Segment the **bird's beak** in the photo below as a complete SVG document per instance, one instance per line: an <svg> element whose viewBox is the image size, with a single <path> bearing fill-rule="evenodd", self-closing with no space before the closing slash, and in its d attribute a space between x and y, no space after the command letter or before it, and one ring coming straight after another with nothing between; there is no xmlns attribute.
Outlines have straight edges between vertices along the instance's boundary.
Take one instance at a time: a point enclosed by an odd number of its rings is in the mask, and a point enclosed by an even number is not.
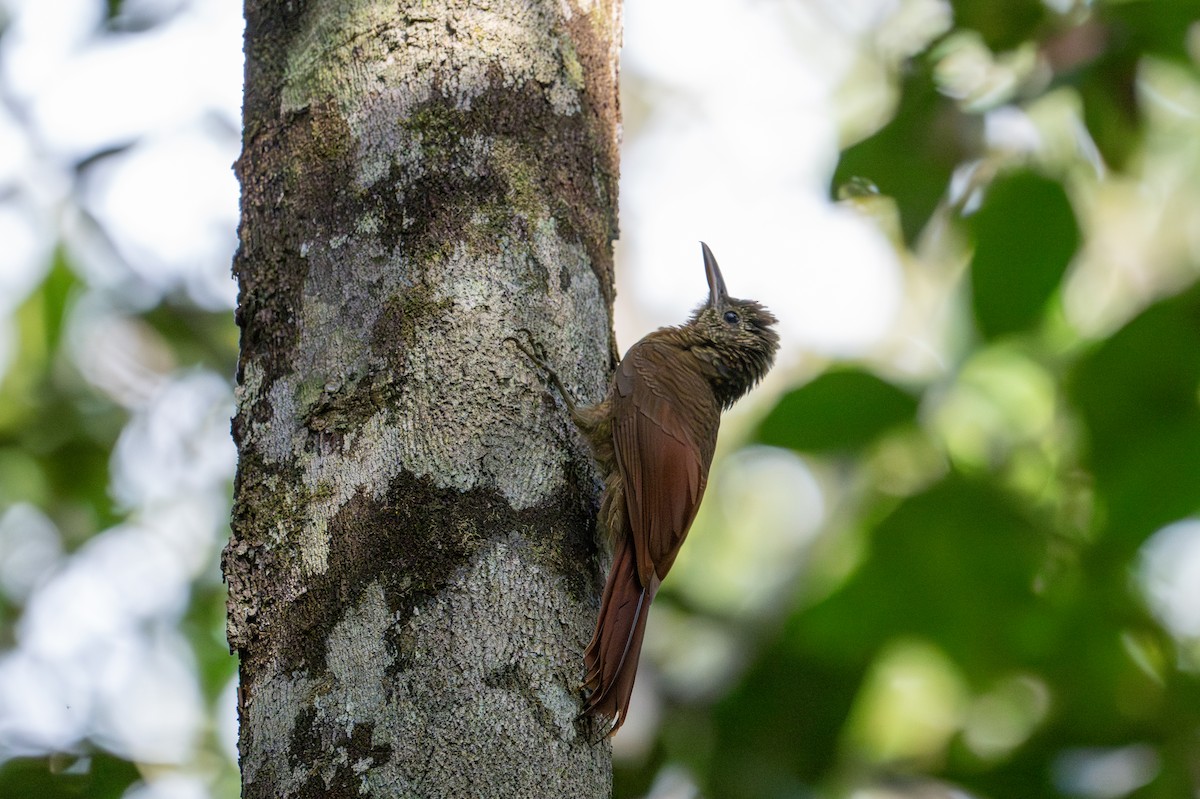
<svg viewBox="0 0 1200 799"><path fill-rule="evenodd" d="M706 243L701 242L708 284L710 289L710 296L709 303L710 307L716 308L723 304L727 296L724 280L714 255Z"/></svg>

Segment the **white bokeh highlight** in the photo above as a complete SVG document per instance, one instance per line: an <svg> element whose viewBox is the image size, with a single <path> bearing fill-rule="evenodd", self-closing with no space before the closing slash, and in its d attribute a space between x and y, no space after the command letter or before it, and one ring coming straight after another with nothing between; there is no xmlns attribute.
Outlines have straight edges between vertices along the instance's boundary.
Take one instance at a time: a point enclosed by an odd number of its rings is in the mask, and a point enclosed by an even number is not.
<svg viewBox="0 0 1200 799"><path fill-rule="evenodd" d="M166 292L181 286L198 305L215 310L234 306L237 291L229 267L237 245L236 232L239 189L231 167L239 149L231 135L218 138L198 128L171 134L146 138L128 151L98 164L91 174L84 193L84 205L105 230L126 262L143 280Z"/></svg>
<svg viewBox="0 0 1200 799"><path fill-rule="evenodd" d="M21 502L11 506L0 515L0 589L11 602L22 604L38 585L54 570L62 553L61 537L56 526L43 512L33 505Z"/></svg>
<svg viewBox="0 0 1200 799"><path fill-rule="evenodd" d="M1167 630L1180 640L1200 640L1200 519L1187 519L1164 527L1148 539L1141 549L1137 577L1152 611Z"/></svg>
<svg viewBox="0 0 1200 799"><path fill-rule="evenodd" d="M648 85L654 104L622 150L621 218L622 238L618 250L618 297L632 293L636 307L617 302L618 338L624 348L653 327L681 322L706 293L697 240L707 241L721 263L732 295L761 299L779 316L783 342L780 363L791 363L802 349L843 356L862 355L882 342L897 318L904 284L895 251L870 221L828 202L829 181L839 152L833 91L850 63L861 31L889 14L897 4L884 1L816 5L675 0L627 5L622 73Z"/></svg>

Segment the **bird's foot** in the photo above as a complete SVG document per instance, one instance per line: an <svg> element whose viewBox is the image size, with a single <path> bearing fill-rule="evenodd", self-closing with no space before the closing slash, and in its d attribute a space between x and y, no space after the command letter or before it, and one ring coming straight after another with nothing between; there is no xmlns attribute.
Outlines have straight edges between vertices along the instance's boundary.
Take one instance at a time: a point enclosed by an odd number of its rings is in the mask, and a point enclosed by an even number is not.
<svg viewBox="0 0 1200 799"><path fill-rule="evenodd" d="M545 373L553 386L562 397L572 415L575 413L575 403L558 376L555 370L548 363L544 346L535 339L531 331L526 328L517 328L515 333L524 335L527 341L523 341L515 335L505 337L504 341L511 342L536 366Z"/></svg>

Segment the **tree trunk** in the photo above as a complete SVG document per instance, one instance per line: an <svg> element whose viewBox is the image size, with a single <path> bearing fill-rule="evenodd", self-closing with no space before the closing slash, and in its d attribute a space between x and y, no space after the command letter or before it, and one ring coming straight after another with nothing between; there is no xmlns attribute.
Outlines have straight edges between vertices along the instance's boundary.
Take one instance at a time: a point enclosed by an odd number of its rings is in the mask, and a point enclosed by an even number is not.
<svg viewBox="0 0 1200 799"><path fill-rule="evenodd" d="M244 797L598 797L610 792L610 751L578 715L582 654L594 623L601 577L593 535L596 485L581 442L525 357L503 338L528 328L580 399L599 399L611 364L612 241L616 236L618 0L247 0L241 247L235 260L242 344L234 434L240 454L231 539L223 562L229 589L228 641L240 656L240 749Z"/></svg>

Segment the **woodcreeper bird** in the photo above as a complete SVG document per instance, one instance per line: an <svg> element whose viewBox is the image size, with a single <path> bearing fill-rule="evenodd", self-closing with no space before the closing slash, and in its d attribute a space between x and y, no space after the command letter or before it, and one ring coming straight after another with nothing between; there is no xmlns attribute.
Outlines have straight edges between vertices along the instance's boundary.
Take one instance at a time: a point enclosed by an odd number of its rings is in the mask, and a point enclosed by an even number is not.
<svg viewBox="0 0 1200 799"><path fill-rule="evenodd" d="M717 261L706 244L701 243L710 295L685 324L657 329L634 344L618 364L604 399L596 405L577 406L537 349L510 338L548 377L562 396L574 422L590 444L595 461L605 480L598 525L608 534L613 556L594 635L584 654L584 713L608 719L610 736L622 726L628 711L650 604L676 558L701 503L717 439L720 416L764 377L772 364L779 342L774 316L759 302L729 297Z"/></svg>

